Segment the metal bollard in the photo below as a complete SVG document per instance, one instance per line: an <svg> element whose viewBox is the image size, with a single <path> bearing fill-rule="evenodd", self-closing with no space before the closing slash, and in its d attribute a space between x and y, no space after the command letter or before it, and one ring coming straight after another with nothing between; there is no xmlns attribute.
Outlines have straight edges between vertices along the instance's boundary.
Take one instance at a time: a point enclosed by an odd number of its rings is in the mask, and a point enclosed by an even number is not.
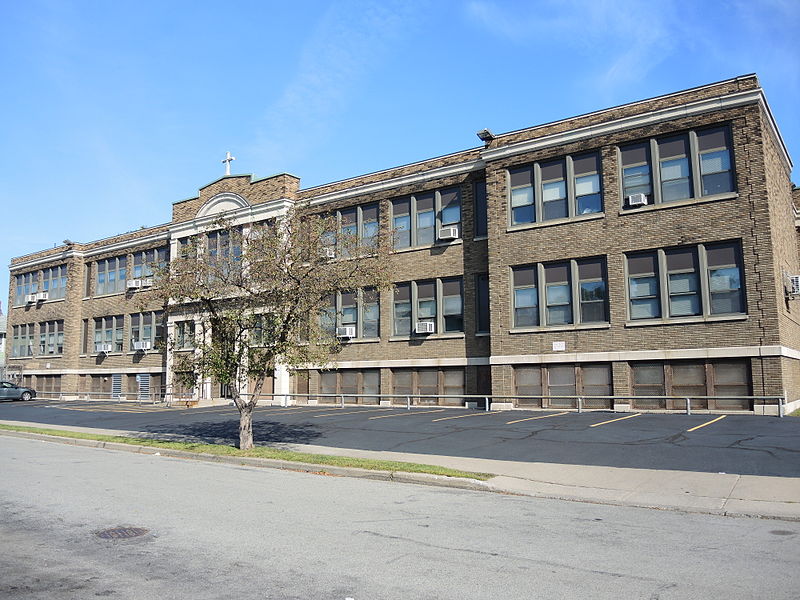
<svg viewBox="0 0 800 600"><path fill-rule="evenodd" d="M779 397L778 400L778 414L779 418L783 418L784 416L784 402L785 398L783 397Z"/></svg>
<svg viewBox="0 0 800 600"><path fill-rule="evenodd" d="M342 395L340 395L340 400L341 408L343 408L345 407L344 396Z"/></svg>
<svg viewBox="0 0 800 600"><path fill-rule="evenodd" d="M580 397L577 397L577 404L578 412L579 414L583 412L583 406L582 397L578 396Z"/></svg>
<svg viewBox="0 0 800 600"><path fill-rule="evenodd" d="M407 396L407 410L410 410L411 406L411 397L409 396Z"/></svg>
<svg viewBox="0 0 800 600"><path fill-rule="evenodd" d="M487 397L485 397L485 409L487 412L490 411L490 407L489 398Z"/></svg>
<svg viewBox="0 0 800 600"><path fill-rule="evenodd" d="M686 413L687 415L691 415L691 398L687 397L686 400Z"/></svg>

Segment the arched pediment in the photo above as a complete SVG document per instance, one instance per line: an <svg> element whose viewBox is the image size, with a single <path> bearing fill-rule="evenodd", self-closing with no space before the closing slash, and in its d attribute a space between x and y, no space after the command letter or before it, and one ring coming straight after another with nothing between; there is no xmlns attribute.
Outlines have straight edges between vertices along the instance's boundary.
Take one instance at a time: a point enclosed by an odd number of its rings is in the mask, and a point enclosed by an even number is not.
<svg viewBox="0 0 800 600"><path fill-rule="evenodd" d="M244 198L239 195L234 193L225 192L216 195L209 199L200 209L197 214L197 217L205 217L220 214L249 206L249 204Z"/></svg>

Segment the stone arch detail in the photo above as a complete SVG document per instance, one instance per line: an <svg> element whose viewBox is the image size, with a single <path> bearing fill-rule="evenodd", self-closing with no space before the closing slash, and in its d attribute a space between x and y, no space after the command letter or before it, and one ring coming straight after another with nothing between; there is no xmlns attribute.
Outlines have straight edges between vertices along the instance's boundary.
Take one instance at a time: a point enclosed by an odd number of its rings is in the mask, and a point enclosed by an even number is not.
<svg viewBox="0 0 800 600"><path fill-rule="evenodd" d="M229 192L224 192L215 195L206 202L198 211L197 217L205 217L220 214L249 206L249 203L241 196L237 194Z"/></svg>

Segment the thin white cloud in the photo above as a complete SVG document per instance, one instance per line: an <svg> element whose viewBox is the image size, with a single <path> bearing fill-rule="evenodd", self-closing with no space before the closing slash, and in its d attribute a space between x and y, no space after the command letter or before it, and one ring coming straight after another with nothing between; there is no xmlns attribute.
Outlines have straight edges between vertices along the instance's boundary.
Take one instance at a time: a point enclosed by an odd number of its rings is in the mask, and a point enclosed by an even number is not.
<svg viewBox="0 0 800 600"><path fill-rule="evenodd" d="M302 51L296 75L285 86L275 102L267 108L262 124L258 128L258 137L254 145L248 152L252 154L254 164L271 165L277 169L285 169L296 160L312 152L314 147L330 136L336 127L336 115L343 111L362 78L377 65L391 44L400 37L401 30L414 6L409 3L397 2L374 2L359 0L345 0L332 4L319 22Z"/></svg>
<svg viewBox="0 0 800 600"><path fill-rule="evenodd" d="M466 10L468 17L494 35L514 44L522 46L534 46L542 52L541 58L559 55L559 49L567 48L578 52L586 58L583 64L576 64L573 74L588 76L591 89L602 94L639 80L656 67L673 47L674 38L672 33L679 25L673 17L674 11L672 2L665 0L654 2L595 0L582 0L571 2L548 1L510 6L485 0L474 0L468 4ZM592 67L588 75L586 66Z"/></svg>

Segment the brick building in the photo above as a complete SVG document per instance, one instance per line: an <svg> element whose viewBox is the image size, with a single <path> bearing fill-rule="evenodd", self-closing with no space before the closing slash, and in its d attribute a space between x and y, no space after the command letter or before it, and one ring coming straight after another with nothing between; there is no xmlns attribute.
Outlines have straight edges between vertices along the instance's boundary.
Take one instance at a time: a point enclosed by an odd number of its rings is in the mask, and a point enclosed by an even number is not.
<svg viewBox="0 0 800 600"><path fill-rule="evenodd" d="M335 212L343 229L366 237L381 225L396 231L392 261L395 289L377 295L341 292L332 303L331 312L351 336L326 370L276 371L274 393L407 394L493 394L493 406L574 407L574 396L618 396L585 402L617 409L682 408L682 401L659 396L698 397L697 406L720 410L738 409L775 414L778 396L785 396L790 408L800 404L800 303L791 293L791 276L800 274L798 226L800 195L790 182L791 162L756 76L749 75L505 134L480 133L482 147L303 190L299 179L286 173L262 179L228 175L200 189L197 197L174 203L171 223L85 244L75 243L13 259L9 303L9 362L22 368L25 381L43 392L143 395L170 385L168 357L154 349L165 336L184 337L192 325L173 316L167 324L148 284L148 264L167 261L184 239L198 232L219 213L244 224L278 216L295 202ZM193 393L211 399L225 393L208 383ZM440 403L464 403L462 398L440 398ZM742 397L772 396L764 401Z"/></svg>

